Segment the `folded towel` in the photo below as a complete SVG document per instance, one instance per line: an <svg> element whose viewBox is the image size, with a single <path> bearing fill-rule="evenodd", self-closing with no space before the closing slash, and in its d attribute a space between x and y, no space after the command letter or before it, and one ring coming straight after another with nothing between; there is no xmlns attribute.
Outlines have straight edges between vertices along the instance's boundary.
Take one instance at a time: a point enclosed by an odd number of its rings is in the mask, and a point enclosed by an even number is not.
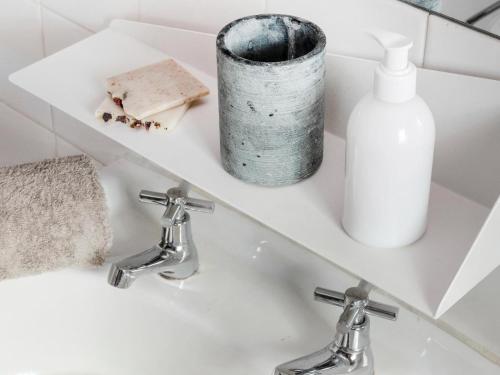
<svg viewBox="0 0 500 375"><path fill-rule="evenodd" d="M101 186L92 160L84 154L9 167L0 168L0 280L30 274L38 273L73 265L102 265L104 258L111 245L111 232L104 192Z"/></svg>

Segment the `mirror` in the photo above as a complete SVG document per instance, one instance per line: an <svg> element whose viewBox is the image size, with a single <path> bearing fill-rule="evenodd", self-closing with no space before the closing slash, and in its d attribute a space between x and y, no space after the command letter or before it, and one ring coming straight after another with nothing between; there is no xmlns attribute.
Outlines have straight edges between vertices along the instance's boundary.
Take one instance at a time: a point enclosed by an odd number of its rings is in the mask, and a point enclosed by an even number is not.
<svg viewBox="0 0 500 375"><path fill-rule="evenodd" d="M435 14L444 16L476 30L487 33L500 38L500 0L399 0L431 12Z"/></svg>

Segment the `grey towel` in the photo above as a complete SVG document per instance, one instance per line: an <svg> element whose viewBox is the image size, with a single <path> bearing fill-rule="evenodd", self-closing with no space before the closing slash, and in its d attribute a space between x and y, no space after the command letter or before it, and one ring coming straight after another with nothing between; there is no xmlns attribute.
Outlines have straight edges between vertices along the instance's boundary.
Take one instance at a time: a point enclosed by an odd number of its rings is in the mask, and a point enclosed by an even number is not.
<svg viewBox="0 0 500 375"><path fill-rule="evenodd" d="M101 186L92 160L88 156L80 155L0 168L0 279L10 278L52 270L71 265L101 265L111 245L111 232L104 192Z"/></svg>

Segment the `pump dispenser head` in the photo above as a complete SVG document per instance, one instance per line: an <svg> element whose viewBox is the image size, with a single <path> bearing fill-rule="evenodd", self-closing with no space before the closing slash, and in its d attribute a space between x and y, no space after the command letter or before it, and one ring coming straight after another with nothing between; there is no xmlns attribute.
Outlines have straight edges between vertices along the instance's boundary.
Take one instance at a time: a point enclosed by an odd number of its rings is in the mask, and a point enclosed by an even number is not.
<svg viewBox="0 0 500 375"><path fill-rule="evenodd" d="M380 100L397 103L409 100L415 96L416 92L416 67L409 60L408 55L413 43L410 39L400 34L395 33L383 30L371 30L366 32L373 37L385 50L384 59L375 71L374 95Z"/></svg>
<svg viewBox="0 0 500 375"><path fill-rule="evenodd" d="M404 71L408 66L408 56L410 48L413 46L413 42L408 38L402 35L382 30L372 31L367 32L385 49L385 54L383 62L383 67L390 71Z"/></svg>

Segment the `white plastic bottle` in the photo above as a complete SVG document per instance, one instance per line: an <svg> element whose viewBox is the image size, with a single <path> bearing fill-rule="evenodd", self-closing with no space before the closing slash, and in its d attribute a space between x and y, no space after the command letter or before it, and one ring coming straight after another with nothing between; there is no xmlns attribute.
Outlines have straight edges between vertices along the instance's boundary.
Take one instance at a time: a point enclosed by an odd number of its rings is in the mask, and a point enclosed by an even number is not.
<svg viewBox="0 0 500 375"><path fill-rule="evenodd" d="M408 245L420 238L426 230L427 216L435 138L435 127L432 113L426 104L416 93L416 67L408 61L408 53L413 44L411 40L401 35L385 31L374 31L370 33L386 51L383 62L376 68L373 92L366 95L355 107L350 117L347 131L345 192L343 222L344 229L354 239L369 246L390 248Z"/></svg>

